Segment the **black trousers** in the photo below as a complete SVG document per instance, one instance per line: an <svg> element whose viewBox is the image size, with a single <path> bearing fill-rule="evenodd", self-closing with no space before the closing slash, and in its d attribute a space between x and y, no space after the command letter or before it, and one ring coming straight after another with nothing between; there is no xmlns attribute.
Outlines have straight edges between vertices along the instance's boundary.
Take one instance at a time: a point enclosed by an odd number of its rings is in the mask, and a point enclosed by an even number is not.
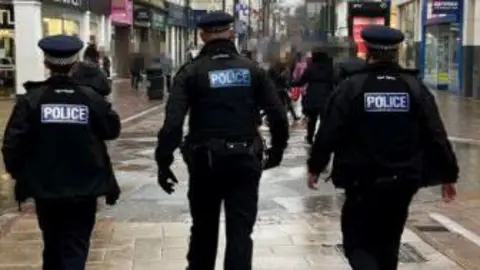
<svg viewBox="0 0 480 270"><path fill-rule="evenodd" d="M138 89L139 84L142 80L141 73L139 72L131 72L131 87L134 89Z"/></svg>
<svg viewBox="0 0 480 270"><path fill-rule="evenodd" d="M416 188L396 185L386 186L374 187L346 191L346 200L342 210L341 225L342 229L344 250L346 255L353 270L396 270L398 263L398 256L401 238L408 215L408 209L412 199L417 190Z"/></svg>
<svg viewBox="0 0 480 270"><path fill-rule="evenodd" d="M224 270L252 270L252 263L253 243L251 236L256 219L257 211L259 181L261 176L261 159L254 156L245 155L217 158L212 158L204 151L196 151L189 166L190 178L188 196L191 214L193 222L187 259L189 264L188 270L214 270L218 244L219 223L222 201L224 206L226 221L226 247L224 265Z"/></svg>
<svg viewBox="0 0 480 270"><path fill-rule="evenodd" d="M307 118L307 142L312 143L315 135L317 123L321 120L321 118L323 115L323 110L320 108L314 108L310 109L306 109L304 110Z"/></svg>
<svg viewBox="0 0 480 270"><path fill-rule="evenodd" d="M44 243L43 258L43 270L84 270L88 255L90 244L90 238L94 227L97 204L96 198L90 198L78 200L43 200L37 199L35 202L38 221L42 234Z"/></svg>
<svg viewBox="0 0 480 270"><path fill-rule="evenodd" d="M296 113L294 108L293 107L293 103L287 91L279 91L279 96L281 100L286 107L287 112L290 112L295 121L300 119L300 118Z"/></svg>

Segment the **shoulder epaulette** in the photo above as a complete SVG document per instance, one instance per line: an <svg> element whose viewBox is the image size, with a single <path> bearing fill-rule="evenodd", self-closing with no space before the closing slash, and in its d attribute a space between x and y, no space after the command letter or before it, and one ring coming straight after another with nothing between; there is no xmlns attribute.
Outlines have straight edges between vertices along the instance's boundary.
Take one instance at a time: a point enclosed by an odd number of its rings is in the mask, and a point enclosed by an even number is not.
<svg viewBox="0 0 480 270"><path fill-rule="evenodd" d="M45 85L46 81L28 81L23 84L23 85L27 93L32 89Z"/></svg>

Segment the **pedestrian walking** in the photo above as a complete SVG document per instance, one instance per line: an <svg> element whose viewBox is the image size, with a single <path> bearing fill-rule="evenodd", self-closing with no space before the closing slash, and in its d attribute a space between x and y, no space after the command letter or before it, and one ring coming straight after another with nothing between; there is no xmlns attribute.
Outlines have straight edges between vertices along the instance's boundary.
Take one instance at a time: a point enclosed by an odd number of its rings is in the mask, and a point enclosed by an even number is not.
<svg viewBox="0 0 480 270"><path fill-rule="evenodd" d="M270 79L271 79L275 86L280 99L286 108L292 115L295 121L299 120L300 118L296 113L295 109L293 108L293 104L288 91L288 88L290 88L290 72L287 67L286 63L282 62L281 59L276 59L273 65L269 68L268 73Z"/></svg>
<svg viewBox="0 0 480 270"><path fill-rule="evenodd" d="M175 77L167 105L165 122L158 134L158 142L155 155L158 166L158 183L168 193L172 193L177 180L170 169L173 159L174 150L181 144L184 119L189 111L189 132L181 149L190 175L188 197L193 222L187 258L189 270L214 270L217 251L220 216L222 201L225 209L226 219L226 245L224 269L231 270L251 270L253 247L251 235L256 220L259 182L263 170L278 166L281 162L288 137L288 123L286 113L276 93L275 88L263 70L250 60L240 55L233 42L235 36L231 24L235 21L232 16L219 10L206 14L198 23L201 38L205 44L198 56L193 61L182 66ZM262 162L263 143L258 130L259 108L266 111L272 136L272 147L266 151L266 160Z"/></svg>
<svg viewBox="0 0 480 270"><path fill-rule="evenodd" d="M100 54L95 45L91 44L85 49L84 56L84 60L78 63L72 68L71 75L73 79L77 80L78 83L92 87L95 90L102 96L108 96L111 92L111 86L107 76L100 66Z"/></svg>
<svg viewBox="0 0 480 270"><path fill-rule="evenodd" d="M308 84L303 97L303 101L302 103L303 109L307 117L307 132L306 141L310 144L312 144L319 118L322 119L326 103L334 87L334 79L333 60L321 48L315 48L312 52L311 63L309 63L305 71L304 71L299 79L292 82L292 87L300 87Z"/></svg>
<svg viewBox="0 0 480 270"><path fill-rule="evenodd" d="M51 72L51 77L42 82L27 82L24 86L27 92L16 104L6 127L2 150L6 170L15 180L15 198L20 204L32 196L35 202L37 216L44 243L43 258L43 270L84 270L88 256L90 239L95 222L97 203L97 197L107 195L107 204L114 204L119 194L112 183L111 170L107 165L108 157L103 141L118 138L120 131L120 118L108 102L91 87L79 85L69 75L78 58L78 53L83 47L83 43L76 37L64 35L44 37L38 44L45 54L45 65Z"/></svg>
<svg viewBox="0 0 480 270"><path fill-rule="evenodd" d="M308 163L309 176L308 185L316 189L319 176L329 162L331 154L334 153L333 168L331 175L334 185L345 190L346 199L342 211L341 223L344 251L353 270L397 270L401 236L408 216L408 209L414 195L422 186L442 185L443 197L448 202L455 198L455 184L459 171L456 159L437 108L434 98L417 76L416 71L402 69L398 63L398 47L405 37L399 30L384 26L368 26L361 33L367 49L367 65L362 71L341 82L329 101L324 119L315 140Z"/></svg>

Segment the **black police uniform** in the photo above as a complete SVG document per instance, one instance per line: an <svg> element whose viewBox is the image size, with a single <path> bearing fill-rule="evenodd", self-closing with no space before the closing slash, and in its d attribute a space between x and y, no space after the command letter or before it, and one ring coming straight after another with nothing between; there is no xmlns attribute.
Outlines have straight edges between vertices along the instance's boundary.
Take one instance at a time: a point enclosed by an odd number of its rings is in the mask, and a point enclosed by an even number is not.
<svg viewBox="0 0 480 270"><path fill-rule="evenodd" d="M394 62L379 62L368 65L359 73L342 82L332 96L327 108L325 120L321 124L308 163L309 172L318 175L328 164L331 153L335 153L331 177L336 187L345 189L346 200L342 212L342 229L344 250L352 268L356 270L392 270L397 269L400 240L408 214L408 208L415 193L423 186L456 182L458 175L458 168L455 155L449 142L434 99L423 83L416 78L416 73L402 68ZM368 50L395 50L404 37L400 31L383 26L371 26L362 31L362 36L366 43ZM437 180L442 179L447 182L431 182L427 177L432 169L436 169ZM429 166L425 161L433 158L436 166Z"/></svg>
<svg viewBox="0 0 480 270"><path fill-rule="evenodd" d="M22 202L31 197L35 199L37 217L44 241L43 262L43 270L84 270L89 249L90 237L94 226L97 203L96 198L102 195L112 195L112 172L108 166L108 155L104 146L104 140L116 139L120 132L119 116L111 109L111 105L92 88L78 85L66 75L55 75L53 72L51 77L41 82L29 82L25 84L26 94L18 100L6 127L2 150L6 169L16 181L15 186L15 194L17 201ZM74 64L78 58L77 54L84 45L78 38L62 35L45 37L38 44L45 54L45 62L52 66L62 67L66 69Z"/></svg>
<svg viewBox="0 0 480 270"><path fill-rule="evenodd" d="M256 221L259 182L262 171L262 143L258 130L258 108L263 109L267 112L272 136L272 148L268 152L267 167L278 166L288 139L288 125L286 113L277 96L275 88L262 70L250 60L239 55L234 45L230 40L220 39L207 42L195 60L183 66L176 76L166 109L166 118L163 126L158 135L156 158L159 168L159 183L168 193L173 192L164 179L174 177L169 168L173 159L173 152L182 141L182 128L185 116L189 111L189 133L181 149L190 174L188 197L193 221L188 256L189 270L214 270L218 239L219 220L222 201L225 207L227 244L224 265L227 270L251 270L253 244L250 236ZM221 31L229 28L229 24L233 22L233 17L223 12L211 12L201 19L197 25L205 31Z"/></svg>

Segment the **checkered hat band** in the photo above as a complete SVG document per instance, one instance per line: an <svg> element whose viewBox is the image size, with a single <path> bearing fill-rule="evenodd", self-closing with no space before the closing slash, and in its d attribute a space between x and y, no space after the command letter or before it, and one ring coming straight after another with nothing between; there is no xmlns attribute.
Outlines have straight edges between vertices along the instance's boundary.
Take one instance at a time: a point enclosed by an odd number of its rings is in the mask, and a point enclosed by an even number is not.
<svg viewBox="0 0 480 270"><path fill-rule="evenodd" d="M205 28L204 30L205 32L212 33L216 33L226 31L230 29L232 27L229 25L220 27Z"/></svg>
<svg viewBox="0 0 480 270"><path fill-rule="evenodd" d="M56 65L62 66L65 65L70 65L75 63L78 59L78 54L75 54L72 56L64 58L54 57L47 54L45 54L45 61L51 64Z"/></svg>
<svg viewBox="0 0 480 270"><path fill-rule="evenodd" d="M391 45L382 45L370 43L369 42L365 42L365 46L369 48L380 50L395 50L399 48L399 44Z"/></svg>

